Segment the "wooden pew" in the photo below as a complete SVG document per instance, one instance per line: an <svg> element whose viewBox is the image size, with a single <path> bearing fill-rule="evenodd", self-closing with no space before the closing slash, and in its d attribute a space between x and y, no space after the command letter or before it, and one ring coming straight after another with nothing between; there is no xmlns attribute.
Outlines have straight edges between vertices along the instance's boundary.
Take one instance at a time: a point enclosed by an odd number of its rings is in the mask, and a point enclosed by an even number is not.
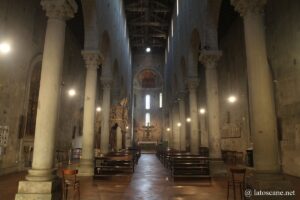
<svg viewBox="0 0 300 200"><path fill-rule="evenodd" d="M138 161L141 156L141 149L138 147L131 147L126 150L126 151L130 152L134 157L135 161L135 164L138 164Z"/></svg>
<svg viewBox="0 0 300 200"><path fill-rule="evenodd" d="M129 153L123 152L111 152L101 157L99 157L95 158L95 163L94 178L123 175L130 174L134 172L134 170L135 160L133 155Z"/></svg>
<svg viewBox="0 0 300 200"><path fill-rule="evenodd" d="M180 177L189 178L211 178L210 174L209 165L209 158L204 156L188 154L179 154L171 156L170 162L171 168L171 173L174 178Z"/></svg>

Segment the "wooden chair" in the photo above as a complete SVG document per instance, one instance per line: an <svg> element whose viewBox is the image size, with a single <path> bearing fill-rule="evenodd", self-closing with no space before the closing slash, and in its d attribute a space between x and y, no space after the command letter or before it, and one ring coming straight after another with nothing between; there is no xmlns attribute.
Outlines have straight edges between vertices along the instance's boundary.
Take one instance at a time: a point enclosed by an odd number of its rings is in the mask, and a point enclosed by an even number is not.
<svg viewBox="0 0 300 200"><path fill-rule="evenodd" d="M69 188L72 188L73 190L73 200L75 196L77 193L78 195L78 199L80 199L80 187L79 180L78 180L76 175L78 174L78 170L70 169L63 169L62 173L63 181L63 199L66 200L68 199L68 192Z"/></svg>
<svg viewBox="0 0 300 200"><path fill-rule="evenodd" d="M243 195L245 187L245 180L246 172L246 168L230 168L231 177L230 175L228 178L227 196L227 200L229 199L229 188L233 186L234 200L236 199L236 189L238 188L239 188L240 194L242 200L244 195ZM236 187L237 185L237 188Z"/></svg>

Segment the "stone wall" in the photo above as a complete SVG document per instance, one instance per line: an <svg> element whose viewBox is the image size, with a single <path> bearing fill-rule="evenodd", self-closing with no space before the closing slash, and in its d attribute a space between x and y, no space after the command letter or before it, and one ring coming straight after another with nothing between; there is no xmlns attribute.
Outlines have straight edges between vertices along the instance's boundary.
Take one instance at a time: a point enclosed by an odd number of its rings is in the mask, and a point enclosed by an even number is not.
<svg viewBox="0 0 300 200"><path fill-rule="evenodd" d="M81 57L81 52L82 48L79 44L77 40L70 31L67 31L66 37L66 41L63 74L61 92L61 102L59 112L59 124L57 133L57 148L64 150L70 146L72 142L72 137L74 133L76 137L82 136L82 129L83 107L84 103L85 83L86 68L85 68L83 60ZM68 90L72 88L76 90L76 94L73 98L68 95Z"/></svg>
<svg viewBox="0 0 300 200"><path fill-rule="evenodd" d="M245 152L251 145L249 129L249 121L247 83L247 71L243 26L243 22L242 18L238 18L233 24L226 35L222 39L220 43L220 49L224 52L218 64L219 92L221 137L222 135L221 144L221 148L224 150L233 150L241 152ZM228 97L232 95L237 96L237 102L232 104L227 101Z"/></svg>
<svg viewBox="0 0 300 200"><path fill-rule="evenodd" d="M268 57L270 68L273 74L274 86L274 90L276 98L276 107L278 122L278 128L281 150L281 159L283 172L295 176L300 176L300 154L300 131L299 133L300 123L300 69L299 63L300 57L300 29L299 22L300 14L299 12L300 2L296 0L291 0L285 1L275 0L273 1L268 1L266 8L265 20ZM251 138L248 121L248 110L247 77L243 25L242 18L238 17L234 22L227 33L220 41L220 48L224 53L219 63L218 68L220 95L221 129L228 121L239 124L241 128L241 138L222 139L222 148L232 150L243 151L251 145ZM231 94L238 96L238 103L230 105L225 99Z"/></svg>
<svg viewBox="0 0 300 200"><path fill-rule="evenodd" d="M286 1L274 0L269 2L266 8L266 28L268 55L269 63L273 71L274 79L274 84L276 99L279 133L279 137L281 141L281 155L283 172L297 176L300 176L300 134L299 130L300 124L300 44L300 25L299 21L300 17L300 11L299 13L300 3L298 0L288 0Z"/></svg>
<svg viewBox="0 0 300 200"><path fill-rule="evenodd" d="M151 125L154 126L152 131L149 140L154 141L160 141L161 137L162 129L163 125L162 114L162 110L159 106L159 95L162 91L162 82L160 86L153 88L141 88L138 82L138 77L141 71L145 70L153 70L161 81L163 80L161 75L163 70L164 58L161 54L151 53L148 54L144 53L137 53L133 55L133 59L134 83L134 92L135 100L134 117L136 124L135 128L136 132L136 140L140 141L147 139L143 138L144 132L143 126L145 126L145 114L150 112L150 117ZM151 106L150 110L145 110L145 97L147 94L151 96Z"/></svg>
<svg viewBox="0 0 300 200"><path fill-rule="evenodd" d="M0 126L9 126L9 135L7 148L1 150L0 161L0 174L8 173L16 170L23 169L24 163L24 145L32 145L32 137L28 137L24 135L26 118L28 106L30 81L32 73L35 67L41 66L46 24L46 17L39 0L26 1L12 0L10 1L0 0L0 41L10 41L12 48L12 52L5 56L1 54L0 59ZM66 45L63 76L63 81L61 89L62 97L60 112L60 121L64 121L64 123L59 123L59 127L57 132L59 137L64 139L58 142L58 146L64 146L62 142L68 142L72 133L73 123L75 119L75 114L80 108L83 102L84 72L83 62L80 53L81 48L77 40L67 27L66 36ZM66 93L69 87L75 87L78 95L73 99L69 99Z"/></svg>

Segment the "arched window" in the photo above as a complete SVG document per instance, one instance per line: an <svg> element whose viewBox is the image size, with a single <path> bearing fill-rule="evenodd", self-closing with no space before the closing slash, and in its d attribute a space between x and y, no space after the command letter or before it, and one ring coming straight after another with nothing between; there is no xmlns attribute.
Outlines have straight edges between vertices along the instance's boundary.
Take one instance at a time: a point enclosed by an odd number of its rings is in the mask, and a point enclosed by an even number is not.
<svg viewBox="0 0 300 200"><path fill-rule="evenodd" d="M145 98L145 109L148 110L151 108L151 99L150 95L146 95Z"/></svg>
<svg viewBox="0 0 300 200"><path fill-rule="evenodd" d="M159 95L159 108L162 108L163 106L163 97L161 92Z"/></svg>
<svg viewBox="0 0 300 200"><path fill-rule="evenodd" d="M151 123L150 118L150 113L146 113L145 116L145 126L150 126L150 121Z"/></svg>
<svg viewBox="0 0 300 200"><path fill-rule="evenodd" d="M28 104L27 117L26 128L25 135L30 136L34 136L35 131L36 119L38 103L39 90L40 86L41 71L41 67L40 62L38 65L34 67L31 78L30 83L29 100Z"/></svg>

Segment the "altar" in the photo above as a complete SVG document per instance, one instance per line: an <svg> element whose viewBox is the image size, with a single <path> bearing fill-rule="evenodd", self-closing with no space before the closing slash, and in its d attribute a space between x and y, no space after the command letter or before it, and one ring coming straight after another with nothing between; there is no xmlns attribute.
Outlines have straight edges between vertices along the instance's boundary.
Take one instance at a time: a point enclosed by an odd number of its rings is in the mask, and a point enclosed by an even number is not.
<svg viewBox="0 0 300 200"><path fill-rule="evenodd" d="M142 153L154 153L156 151L156 147L158 142L156 141L138 141L138 145L140 146Z"/></svg>
<svg viewBox="0 0 300 200"><path fill-rule="evenodd" d="M139 137L139 141L138 139L137 143L141 149L142 152L147 153L152 153L156 151L156 147L158 142L157 143L156 138L153 137L152 133L155 128L152 124L151 126L149 122L146 126L142 126L141 131L142 129L142 137Z"/></svg>

